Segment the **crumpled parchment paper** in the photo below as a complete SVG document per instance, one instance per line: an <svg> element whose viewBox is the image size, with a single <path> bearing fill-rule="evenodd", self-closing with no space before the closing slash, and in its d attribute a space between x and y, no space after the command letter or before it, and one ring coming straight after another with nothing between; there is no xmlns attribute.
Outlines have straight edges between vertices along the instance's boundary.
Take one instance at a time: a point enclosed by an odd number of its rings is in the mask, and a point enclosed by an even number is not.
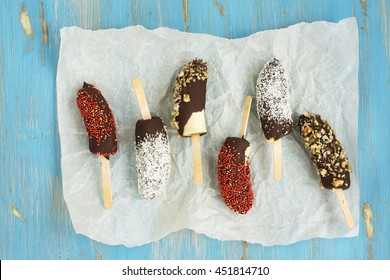
<svg viewBox="0 0 390 280"><path fill-rule="evenodd" d="M337 23L321 22L297 24L284 29L259 32L244 38L230 40L209 35L185 33L165 28L148 30L141 26L92 31L71 27L61 29L61 45L57 76L57 99L61 154L63 193L76 232L107 244L122 244L130 247L158 240L172 232L187 228L219 240L243 240L264 245L287 244L316 237L332 238L357 236L358 232L359 212L359 192L357 142L358 136L358 32L356 20L350 17ZM346 151L352 166L351 188L344 192L356 224L352 230L347 227L335 194L331 191L320 189L315 167L305 150L297 130L282 139L283 159L283 180L277 183L273 177L272 145L267 142L260 128L255 105L253 101L246 138L251 144L250 162L255 200L253 209L246 215L234 213L226 207L220 195L217 177L217 157L220 148L227 136L238 136L246 95L255 96L255 84L261 68L273 55L282 61L287 71L295 126L298 115L306 111L319 114L333 126ZM141 116L131 82L134 77L141 78L152 115L161 116L167 126L171 151L172 167L169 185L164 195L153 200L142 200L137 190L134 129L136 122ZM208 62L209 76L207 87L206 116L208 134L201 138L204 184L199 186L194 185L190 138L178 138L178 132L170 127L172 106L172 89L176 75L183 64L195 58L201 58ZM99 87L112 109L117 123L119 145L118 152L110 158L113 201L113 209L103 209L100 165L98 157L88 151L88 137L76 104L76 93L85 81Z"/></svg>

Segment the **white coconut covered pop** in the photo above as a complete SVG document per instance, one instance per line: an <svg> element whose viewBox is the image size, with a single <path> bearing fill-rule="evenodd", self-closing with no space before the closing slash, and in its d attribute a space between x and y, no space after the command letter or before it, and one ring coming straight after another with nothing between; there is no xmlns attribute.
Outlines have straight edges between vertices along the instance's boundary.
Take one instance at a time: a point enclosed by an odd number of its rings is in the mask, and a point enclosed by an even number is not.
<svg viewBox="0 0 390 280"><path fill-rule="evenodd" d="M277 58L273 58L269 61L268 61L262 69L259 75L256 86L257 110L259 118L261 123L261 127L267 140L276 141L286 135L292 133L292 112L289 100L289 95L288 86L285 68Z"/></svg>
<svg viewBox="0 0 390 280"><path fill-rule="evenodd" d="M141 196L146 199L152 199L165 191L169 178L171 166L171 160L168 140L164 124L160 117L153 117L148 120L141 120L137 121L135 133L136 133L136 162L137 168L138 190Z"/></svg>
<svg viewBox="0 0 390 280"><path fill-rule="evenodd" d="M169 144L165 126L162 119L156 116L151 117L140 79L134 79L133 84L143 119L137 121L135 130L136 140L136 162L137 168L138 190L141 197L145 199L152 199L162 194L165 190L170 176L171 162Z"/></svg>
<svg viewBox="0 0 390 280"><path fill-rule="evenodd" d="M282 157L281 138L292 133L292 113L291 106L289 102L289 95L287 77L285 69L279 60L275 58L270 59L262 69L259 75L256 86L257 110L261 125L261 127L267 140L273 143L274 151L274 176L276 180L280 180L282 177Z"/></svg>

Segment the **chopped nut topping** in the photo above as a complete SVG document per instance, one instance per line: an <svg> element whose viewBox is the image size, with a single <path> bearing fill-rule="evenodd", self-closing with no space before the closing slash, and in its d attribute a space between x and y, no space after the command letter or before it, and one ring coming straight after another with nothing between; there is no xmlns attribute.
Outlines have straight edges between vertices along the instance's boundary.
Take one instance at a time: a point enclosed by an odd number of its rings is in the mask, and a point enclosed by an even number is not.
<svg viewBox="0 0 390 280"><path fill-rule="evenodd" d="M303 136L307 136L311 131L312 133L312 130L310 126L306 126L304 129L303 134Z"/></svg>
<svg viewBox="0 0 390 280"><path fill-rule="evenodd" d="M206 62L200 59L195 59L185 64L181 70L176 78L176 82L173 90L173 94L174 106L172 114L173 118L171 124L175 129L179 129L179 124L176 119L177 116L179 116L179 110L180 104L182 100L181 93L182 89L192 82L194 82L197 80L206 80L208 77L208 71ZM190 98L188 94L183 95L183 102L190 102Z"/></svg>
<svg viewBox="0 0 390 280"><path fill-rule="evenodd" d="M183 101L186 102L190 102L190 95L188 94L184 94L183 97Z"/></svg>
<svg viewBox="0 0 390 280"><path fill-rule="evenodd" d="M344 180L334 178L332 182L332 185L336 188L342 186L344 182Z"/></svg>
<svg viewBox="0 0 390 280"><path fill-rule="evenodd" d="M319 115L312 116L307 112L299 117L298 127L303 140L306 147L310 152L312 156L311 159L317 166L318 171L317 172L324 181L321 180L321 187L330 189L338 187L343 189L347 189L350 186L348 173L352 172L349 161L341 144L335 136L333 128L329 126L328 121L322 120Z"/></svg>

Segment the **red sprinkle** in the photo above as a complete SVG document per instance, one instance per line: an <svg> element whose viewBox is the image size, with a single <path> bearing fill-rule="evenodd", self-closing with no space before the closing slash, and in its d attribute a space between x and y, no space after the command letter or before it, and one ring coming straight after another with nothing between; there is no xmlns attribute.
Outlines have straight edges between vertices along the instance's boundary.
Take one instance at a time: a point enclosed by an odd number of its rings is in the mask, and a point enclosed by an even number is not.
<svg viewBox="0 0 390 280"><path fill-rule="evenodd" d="M224 146L223 145L219 152L218 161L218 178L220 186L220 191L225 204L232 210L241 214L245 214L252 208L254 200L254 196L251 183L251 174L249 164L235 164L236 150L237 149Z"/></svg>
<svg viewBox="0 0 390 280"><path fill-rule="evenodd" d="M78 91L77 98L77 106L78 106L87 131L90 139L95 141L98 147L106 141L113 133L116 134L116 125L114 117L110 108L106 101L99 90L91 84L87 84L85 83L83 88ZM106 157L115 154L117 147L117 139L115 139L115 143L111 150L107 152L97 152L97 153ZM90 92L85 89L86 85Z"/></svg>

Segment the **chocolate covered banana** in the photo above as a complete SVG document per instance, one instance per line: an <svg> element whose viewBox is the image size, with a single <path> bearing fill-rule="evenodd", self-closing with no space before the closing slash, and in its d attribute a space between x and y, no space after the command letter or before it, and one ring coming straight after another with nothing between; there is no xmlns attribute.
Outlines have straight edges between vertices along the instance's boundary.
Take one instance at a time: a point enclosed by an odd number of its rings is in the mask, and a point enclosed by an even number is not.
<svg viewBox="0 0 390 280"><path fill-rule="evenodd" d="M100 91L93 85L84 82L83 87L78 91L77 98L77 104L89 137L89 149L94 154L100 155L102 170L103 199L105 208L112 208L112 199L110 178L109 159L110 155L114 155L117 151L118 143L116 125L114 117L110 107Z"/></svg>
<svg viewBox="0 0 390 280"><path fill-rule="evenodd" d="M343 190L347 190L350 186L350 174L352 170L348 159L340 141L337 138L333 129L326 120L323 120L320 115L312 116L307 112L299 117L298 124L299 131L302 138L307 149L311 155L311 159L317 168L317 173L320 178L320 188L329 189L333 190L337 197L347 225L350 228L354 227L354 220L344 195Z"/></svg>
<svg viewBox="0 0 390 280"><path fill-rule="evenodd" d="M194 134L198 134L202 135L207 133L205 116L206 87L208 75L207 63L200 59L196 59L185 64L177 76L173 91L174 107L172 114L172 126L179 131L180 136L188 137Z"/></svg>
<svg viewBox="0 0 390 280"><path fill-rule="evenodd" d="M289 96L286 71L280 61L276 57L269 60L262 69L259 75L256 86L257 108L258 115L261 123L261 127L267 140L276 141L286 135L292 133L292 118L291 116L292 112L289 100Z"/></svg>
<svg viewBox="0 0 390 280"><path fill-rule="evenodd" d="M92 153L104 156L108 159L110 155L116 154L118 141L116 134L116 125L114 117L110 107L100 91L93 85L84 82L83 87L78 91L77 98L77 104L89 137L89 148Z"/></svg>
<svg viewBox="0 0 390 280"><path fill-rule="evenodd" d="M201 157L200 136L207 133L205 115L206 87L208 76L208 69L206 64L207 63L200 59L195 59L185 64L179 72L173 89L173 96L174 106L172 114L173 118L171 122L172 126L177 129L180 135L186 137L191 137L192 143L192 150L194 174L195 183L200 184L203 182Z"/></svg>
<svg viewBox="0 0 390 280"><path fill-rule="evenodd" d="M260 121L261 127L267 140L273 143L273 152L274 178L279 181L282 177L282 151L281 138L291 133L292 133L292 120L291 116L292 112L289 102L289 95L286 71L280 61L273 57L270 61L268 61L262 69L259 75L256 86L257 110Z"/></svg>
<svg viewBox="0 0 390 280"><path fill-rule="evenodd" d="M228 137L225 141L219 152L218 159L218 178L221 195L226 205L232 210L241 214L245 214L253 207L254 196L251 181L251 172L248 159L250 148L250 143L245 138L233 137Z"/></svg>
<svg viewBox="0 0 390 280"><path fill-rule="evenodd" d="M146 199L152 199L160 195L165 191L169 178L171 166L171 161L169 145L166 130L163 122L161 118L155 116L150 119L142 120L138 120L136 124L135 134L136 136L136 157L137 169L138 191L141 196Z"/></svg>
<svg viewBox="0 0 390 280"><path fill-rule="evenodd" d="M226 205L232 210L241 214L245 214L252 208L254 201L254 195L251 182L251 172L249 162L250 143L244 138L246 133L252 99L252 96L247 96L240 128L239 137L227 137L219 152L218 159L218 178L221 195Z"/></svg>
<svg viewBox="0 0 390 280"><path fill-rule="evenodd" d="M136 140L136 159L137 171L138 191L141 197L145 199L152 199L162 194L166 189L170 175L171 163L169 144L165 126L162 119L157 116L151 116L141 81L140 79L136 78L133 81L133 85L141 113L143 119L137 121L135 130Z"/></svg>
<svg viewBox="0 0 390 280"><path fill-rule="evenodd" d="M317 172L320 178L320 187L328 189L340 189L347 190L350 186L350 178L351 168L350 163L340 141L337 138L332 127L328 123L327 121L322 119L320 115L311 116L308 112L299 117L298 124L299 131L302 138L307 149L311 154L311 159L317 167Z"/></svg>

